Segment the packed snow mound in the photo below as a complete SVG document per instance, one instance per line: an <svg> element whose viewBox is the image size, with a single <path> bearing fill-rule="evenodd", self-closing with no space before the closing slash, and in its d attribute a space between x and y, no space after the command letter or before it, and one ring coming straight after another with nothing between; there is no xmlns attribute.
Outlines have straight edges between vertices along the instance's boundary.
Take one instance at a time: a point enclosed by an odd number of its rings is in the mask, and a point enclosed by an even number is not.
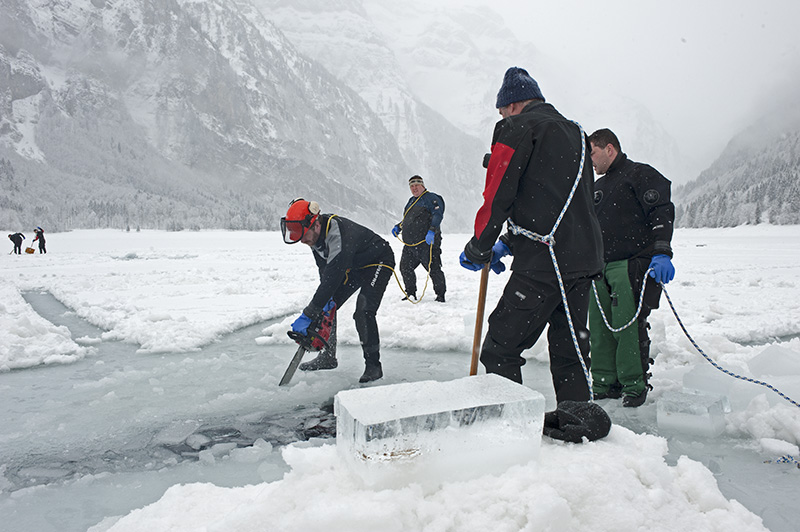
<svg viewBox="0 0 800 532"><path fill-rule="evenodd" d="M229 489L208 484L173 485L159 501L115 521L108 518L88 532L137 532L142 530L207 531L235 530L242 532L326 530L330 532L434 530L485 531L529 531L562 530L594 532L629 530L670 531L765 531L760 519L734 500L728 501L720 492L710 470L683 456L673 468L664 461L668 443L663 438L637 434L616 425L605 440L583 444L543 442L540 460L514 467L501 476L488 475L468 481L444 483L428 492L415 482L401 488L376 491L365 486L338 456L335 445L313 442L286 447L282 456L293 469L277 482Z"/></svg>

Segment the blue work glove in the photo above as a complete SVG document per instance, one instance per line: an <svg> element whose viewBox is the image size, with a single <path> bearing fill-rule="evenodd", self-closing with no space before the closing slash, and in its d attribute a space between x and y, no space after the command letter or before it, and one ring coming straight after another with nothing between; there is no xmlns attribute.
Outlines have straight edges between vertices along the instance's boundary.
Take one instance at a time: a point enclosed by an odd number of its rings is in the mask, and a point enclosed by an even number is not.
<svg viewBox="0 0 800 532"><path fill-rule="evenodd" d="M433 230L429 230L426 235L425 240L425 242L429 245L433 244L435 237L435 233Z"/></svg>
<svg viewBox="0 0 800 532"><path fill-rule="evenodd" d="M504 264L500 259L507 255L511 254L509 247L501 239L492 247L492 257L490 267L494 273L498 274L504 271L506 268Z"/></svg>
<svg viewBox="0 0 800 532"><path fill-rule="evenodd" d="M311 318L310 318L303 313L291 324L292 331L299 333L305 336L309 335L308 334L308 329L312 322Z"/></svg>
<svg viewBox="0 0 800 532"><path fill-rule="evenodd" d="M460 256L460 262L461 266L469 270L475 271L479 271L483 268L484 264L476 264L472 262L466 258L465 252L462 252Z"/></svg>
<svg viewBox="0 0 800 532"><path fill-rule="evenodd" d="M327 315L331 309L335 306L335 304L332 298L326 304L323 308L323 312Z"/></svg>
<svg viewBox="0 0 800 532"><path fill-rule="evenodd" d="M652 270L649 275L654 278L656 282L666 284L674 278L675 273L675 269L669 256L661 254L652 257L651 262L649 266Z"/></svg>
<svg viewBox="0 0 800 532"><path fill-rule="evenodd" d="M397 224L392 228L391 232L393 236L397 237L401 231L401 228L399 224Z"/></svg>

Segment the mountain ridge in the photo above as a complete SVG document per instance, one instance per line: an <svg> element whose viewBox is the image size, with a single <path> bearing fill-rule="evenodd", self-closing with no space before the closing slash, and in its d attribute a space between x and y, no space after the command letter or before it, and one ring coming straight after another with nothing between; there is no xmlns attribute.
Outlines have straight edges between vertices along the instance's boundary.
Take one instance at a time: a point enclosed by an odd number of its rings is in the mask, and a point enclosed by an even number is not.
<svg viewBox="0 0 800 532"><path fill-rule="evenodd" d="M682 227L729 227L746 224L770 223L779 225L800 224L800 110L791 101L785 107L780 106L732 138L718 159L696 179L675 190L676 224Z"/></svg>

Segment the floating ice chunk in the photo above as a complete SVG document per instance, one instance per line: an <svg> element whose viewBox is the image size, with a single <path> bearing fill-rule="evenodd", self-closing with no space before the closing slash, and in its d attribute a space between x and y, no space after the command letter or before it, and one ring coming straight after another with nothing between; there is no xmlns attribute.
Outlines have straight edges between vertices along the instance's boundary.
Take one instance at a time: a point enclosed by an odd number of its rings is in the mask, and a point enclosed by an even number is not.
<svg viewBox="0 0 800 532"><path fill-rule="evenodd" d="M698 364L683 376L683 386L686 392L690 392L705 393L715 395L719 395L723 397L723 406L726 413L731 411L729 398L731 391L736 379L720 371L709 364Z"/></svg>
<svg viewBox="0 0 800 532"><path fill-rule="evenodd" d="M666 432L673 431L705 437L712 438L721 434L725 428L724 405L725 398L721 395L697 392L675 391L667 391L659 399L657 405L657 421L659 432Z"/></svg>
<svg viewBox="0 0 800 532"><path fill-rule="evenodd" d="M775 390L796 401L800 398L800 377L790 374L783 376L772 376L767 372L778 371L780 366L790 368L793 362L787 359L775 366L775 362L770 354L768 361L751 363L755 369L752 374L742 375L738 378L724 373L708 364L699 364L683 376L683 385L685 390L724 395L725 413L746 409L754 398L765 393L771 405L782 404L785 400ZM772 346L796 356L800 356L791 351ZM767 355L771 347L758 356ZM770 385L771 389L763 384Z"/></svg>
<svg viewBox="0 0 800 532"><path fill-rule="evenodd" d="M163 428L152 437L152 442L156 444L169 445L176 445L182 443L196 431L203 423L195 420L182 420L173 422L169 425Z"/></svg>
<svg viewBox="0 0 800 532"><path fill-rule="evenodd" d="M217 458L224 458L233 450L237 448L237 443L220 443L212 446L211 448L200 451L198 454L199 461L206 464L214 464Z"/></svg>
<svg viewBox="0 0 800 532"><path fill-rule="evenodd" d="M199 450L211 442L211 438L199 433L194 433L187 437L185 441L186 445L190 447L195 450Z"/></svg>
<svg viewBox="0 0 800 532"><path fill-rule="evenodd" d="M768 376L787 376L791 375L800 376L800 353L775 345L767 348L748 362L748 366L753 375L757 377Z"/></svg>
<svg viewBox="0 0 800 532"><path fill-rule="evenodd" d="M445 480L461 480L491 473L501 473L514 464L527 462L537 457L541 441L545 400L540 393L496 375L479 375L446 382L427 381L366 388L339 392L334 400L334 412L337 418L337 450L367 484L387 484L397 485L412 482L429 485Z"/></svg>
<svg viewBox="0 0 800 532"><path fill-rule="evenodd" d="M786 441L773 438L760 438L759 442L762 453L772 455L789 455L795 457L800 456L800 449L798 446Z"/></svg>
<svg viewBox="0 0 800 532"><path fill-rule="evenodd" d="M102 339L95 337L84 336L75 339L74 341L79 345L84 346L88 346L97 345L102 343Z"/></svg>
<svg viewBox="0 0 800 532"><path fill-rule="evenodd" d="M272 445L261 438L259 438L250 447L232 449L230 453L231 459L236 462L245 463L255 463L263 460L272 453Z"/></svg>

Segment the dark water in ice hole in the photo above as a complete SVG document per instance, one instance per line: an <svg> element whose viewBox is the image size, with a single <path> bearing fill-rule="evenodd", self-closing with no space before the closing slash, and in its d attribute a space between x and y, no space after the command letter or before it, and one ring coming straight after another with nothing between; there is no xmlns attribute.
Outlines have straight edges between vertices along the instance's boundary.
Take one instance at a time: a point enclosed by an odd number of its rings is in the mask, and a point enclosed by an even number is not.
<svg viewBox="0 0 800 532"><path fill-rule="evenodd" d="M152 369L166 364L171 359L211 357L226 353L233 357L244 352L265 351L253 342L268 323L260 323L233 332L221 341L205 346L200 353L172 354L136 354L138 346L117 341L104 341L95 345L98 353L72 364L57 364L19 370L0 375L0 385L9 386L4 398L5 419L0 434L14 432L26 424L33 429L25 449L0 448L0 465L6 464L5 476L17 489L102 472L132 471L153 463L178 463L185 460L197 460L200 451L221 443L234 443L239 447L251 446L258 437L278 446L315 437L335 437L332 397L320 404L294 406L283 412L262 413L255 407L244 416L220 413L202 414L189 427L196 443L190 447L181 433L179 437L153 438L176 420L153 417L153 426L114 420L96 417L128 416L126 412L92 410L90 404L98 401L96 388L91 385L115 373L120 381L115 393L125 400L125 408L176 411L169 406L170 397L146 397L150 379L167 379L169 371L184 372L191 363L160 370ZM99 338L103 331L82 319L48 293L33 291L22 294L26 301L42 316L55 325L68 327L74 339ZM199 375L196 381L183 380L176 385L227 388L237 385L226 378L226 382L214 384L214 375ZM94 426L103 427L97 433L91 432ZM81 433L71 433L69 425Z"/></svg>

